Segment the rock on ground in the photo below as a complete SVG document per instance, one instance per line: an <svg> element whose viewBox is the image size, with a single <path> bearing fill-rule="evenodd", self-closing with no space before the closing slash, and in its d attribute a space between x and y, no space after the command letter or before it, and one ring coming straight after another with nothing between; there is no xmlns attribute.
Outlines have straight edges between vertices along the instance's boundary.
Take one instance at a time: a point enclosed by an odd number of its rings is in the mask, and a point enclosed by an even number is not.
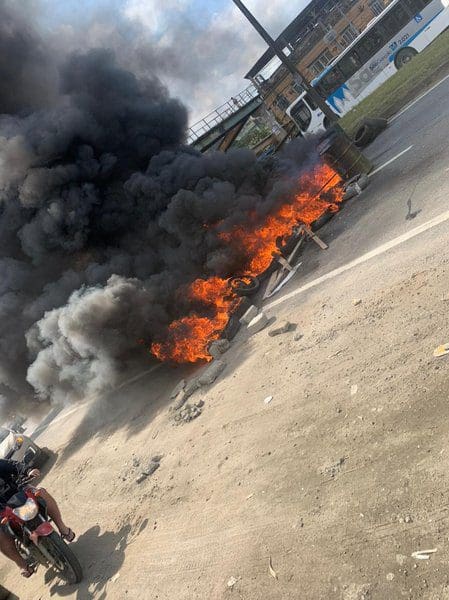
<svg viewBox="0 0 449 600"><path fill-rule="evenodd" d="M278 326L270 330L268 336L273 337L286 333L292 330L296 327L296 325L286 320L281 322L280 322Z"/></svg>
<svg viewBox="0 0 449 600"><path fill-rule="evenodd" d="M205 370L198 378L198 383L201 385L209 385L213 383L225 368L227 364L223 361L219 360L214 360Z"/></svg>
<svg viewBox="0 0 449 600"><path fill-rule="evenodd" d="M260 312L255 318L251 320L247 327L247 330L250 335L253 335L264 329L268 323L268 317L264 312Z"/></svg>
<svg viewBox="0 0 449 600"><path fill-rule="evenodd" d="M219 359L222 355L228 351L230 347L230 342L226 339L221 339L215 341L211 343L208 349L209 354L215 359Z"/></svg>

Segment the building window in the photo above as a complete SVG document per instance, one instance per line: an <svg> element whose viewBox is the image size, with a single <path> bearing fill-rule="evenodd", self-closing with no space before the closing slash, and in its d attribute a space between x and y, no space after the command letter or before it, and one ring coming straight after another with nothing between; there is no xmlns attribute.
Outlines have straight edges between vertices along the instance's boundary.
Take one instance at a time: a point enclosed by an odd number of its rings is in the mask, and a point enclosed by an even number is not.
<svg viewBox="0 0 449 600"><path fill-rule="evenodd" d="M289 104L288 100L282 95L279 95L276 101L276 105L281 111L285 111L288 108Z"/></svg>
<svg viewBox="0 0 449 600"><path fill-rule="evenodd" d="M349 46L357 37L357 34L354 28L350 26L348 26L341 34L340 40L342 45L345 47Z"/></svg>
<svg viewBox="0 0 449 600"><path fill-rule="evenodd" d="M331 63L333 59L333 55L329 50L325 50L309 67L309 68L313 73L316 76L320 75L325 68Z"/></svg>
<svg viewBox="0 0 449 600"><path fill-rule="evenodd" d="M372 0L370 3L370 7L374 15L376 16L380 15L383 11L385 7L382 1L383 0Z"/></svg>
<svg viewBox="0 0 449 600"><path fill-rule="evenodd" d="M295 81L292 85L292 89L293 89L295 93L300 94L304 91L304 89L301 84Z"/></svg>

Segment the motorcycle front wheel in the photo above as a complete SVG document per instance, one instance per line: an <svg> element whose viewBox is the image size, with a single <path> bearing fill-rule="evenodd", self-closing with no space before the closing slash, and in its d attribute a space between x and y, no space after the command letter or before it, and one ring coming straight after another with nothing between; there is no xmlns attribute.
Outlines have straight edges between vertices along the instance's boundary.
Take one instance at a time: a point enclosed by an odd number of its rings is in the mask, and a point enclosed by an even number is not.
<svg viewBox="0 0 449 600"><path fill-rule="evenodd" d="M45 554L51 557L51 564L57 571L59 575L66 583L71 584L79 583L82 579L83 575L81 566L76 556L66 543L62 539L58 533L52 532L49 536L40 538L39 543Z"/></svg>

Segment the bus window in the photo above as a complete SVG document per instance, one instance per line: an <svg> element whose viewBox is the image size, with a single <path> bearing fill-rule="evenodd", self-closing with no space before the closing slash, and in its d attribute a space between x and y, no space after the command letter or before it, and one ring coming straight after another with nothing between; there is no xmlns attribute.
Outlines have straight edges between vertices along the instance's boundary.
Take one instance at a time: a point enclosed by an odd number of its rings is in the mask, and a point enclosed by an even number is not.
<svg viewBox="0 0 449 600"><path fill-rule="evenodd" d="M358 50L360 58L362 64L369 61L384 45L389 37L382 35L382 30L378 27L374 27L360 42L360 47L358 44Z"/></svg>
<svg viewBox="0 0 449 600"><path fill-rule="evenodd" d="M352 51L342 58L339 64L340 69L345 79L349 79L360 69L363 64L358 55L356 50L352 50Z"/></svg>
<svg viewBox="0 0 449 600"><path fill-rule="evenodd" d="M418 13L429 4L432 0L404 0L404 5L406 6L409 11L411 16L415 16Z"/></svg>
<svg viewBox="0 0 449 600"><path fill-rule="evenodd" d="M341 87L345 80L340 71L337 67L333 67L320 81L317 86L317 90L323 98L326 98L334 93L337 89Z"/></svg>
<svg viewBox="0 0 449 600"><path fill-rule="evenodd" d="M407 11L402 5L398 4L389 13L394 16L398 25L398 30L404 27L408 24L410 20L410 16Z"/></svg>
<svg viewBox="0 0 449 600"><path fill-rule="evenodd" d="M302 100L293 107L291 111L291 115L292 119L296 122L302 131L307 131L312 119L312 114L306 104Z"/></svg>
<svg viewBox="0 0 449 600"><path fill-rule="evenodd" d="M387 37L391 38L395 36L401 28L396 19L394 15L391 12L386 15L382 21L382 25L387 35Z"/></svg>

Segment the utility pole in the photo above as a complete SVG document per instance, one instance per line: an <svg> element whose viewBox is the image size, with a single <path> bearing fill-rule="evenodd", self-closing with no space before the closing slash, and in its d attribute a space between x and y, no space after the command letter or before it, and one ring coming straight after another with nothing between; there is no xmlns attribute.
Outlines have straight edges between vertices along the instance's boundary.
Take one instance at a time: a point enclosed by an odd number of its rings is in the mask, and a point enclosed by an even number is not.
<svg viewBox="0 0 449 600"><path fill-rule="evenodd" d="M259 34L278 57L288 70L292 73L294 80L300 84L308 94L313 102L319 107L331 124L337 124L337 117L330 107L316 90L312 87L304 76L299 70L294 62L284 53L283 49L269 34L244 4L241 0L232 0L237 7L254 27Z"/></svg>

